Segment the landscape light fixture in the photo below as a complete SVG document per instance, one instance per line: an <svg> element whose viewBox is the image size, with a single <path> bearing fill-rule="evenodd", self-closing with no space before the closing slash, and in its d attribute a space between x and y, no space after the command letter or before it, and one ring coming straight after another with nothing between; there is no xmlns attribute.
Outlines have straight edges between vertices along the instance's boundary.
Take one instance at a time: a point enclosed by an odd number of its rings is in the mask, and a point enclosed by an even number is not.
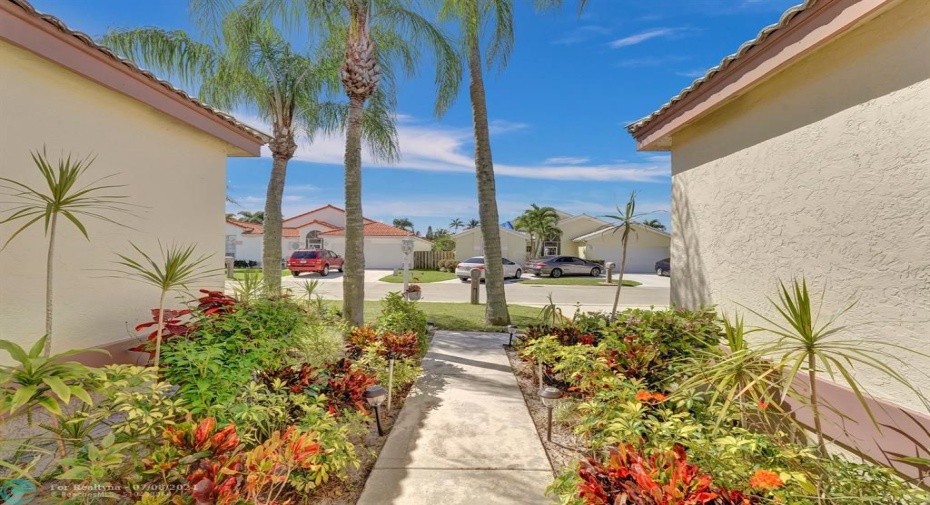
<svg viewBox="0 0 930 505"><path fill-rule="evenodd" d="M375 385L366 389L363 396L367 401L375 410L375 415L379 436L383 436L383 430L380 421L379 408L387 397L388 391L380 385Z"/></svg>
<svg viewBox="0 0 930 505"><path fill-rule="evenodd" d="M548 412L547 441L551 442L552 426L552 414L553 410L563 395L562 391L557 388L549 386L539 390L538 394L544 406L547 408Z"/></svg>
<svg viewBox="0 0 930 505"><path fill-rule="evenodd" d="M509 336L508 347L512 346L512 340L518 329L519 328L515 325L511 324L512 325L508 325L507 329L509 333Z"/></svg>
<svg viewBox="0 0 930 505"><path fill-rule="evenodd" d="M429 321L427 322L427 326L428 334L430 335L434 334L436 326L434 322L433 321Z"/></svg>

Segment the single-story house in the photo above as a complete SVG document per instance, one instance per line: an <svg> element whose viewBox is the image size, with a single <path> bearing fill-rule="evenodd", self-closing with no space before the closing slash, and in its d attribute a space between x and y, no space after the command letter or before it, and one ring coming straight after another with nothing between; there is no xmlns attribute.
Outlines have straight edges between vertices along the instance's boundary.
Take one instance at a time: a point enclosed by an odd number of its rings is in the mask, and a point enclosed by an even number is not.
<svg viewBox="0 0 930 505"><path fill-rule="evenodd" d="M345 210L331 205L321 207L284 220L282 234L282 259L289 257L292 251L303 248L329 249L340 255L345 255ZM403 263L402 241L406 238L412 238L414 243L414 251L431 251L432 243L405 230L364 217L365 268L384 269L401 268ZM263 226L254 224L227 220L226 229L226 254L238 260L261 262L263 250Z"/></svg>
<svg viewBox="0 0 930 505"><path fill-rule="evenodd" d="M540 248L543 256L568 255L589 259L616 263L619 269L622 254L622 250L619 233L615 233L612 223L586 214L573 215L557 210L559 217L557 225L562 232L558 240L544 241ZM657 261L669 257L670 235L663 231L644 225L635 225L628 247L626 271L632 273L641 273L652 272ZM525 233L502 226L500 230L502 255L512 261L523 262L529 259L529 237ZM483 254L482 236L479 228L472 228L461 232L452 236L456 243L456 259L463 260L471 256Z"/></svg>
<svg viewBox="0 0 930 505"><path fill-rule="evenodd" d="M930 341L930 57L930 2L922 0L805 1L650 115L628 126L640 150L672 152L672 303L686 307L717 305L731 312L737 303L772 314L766 295L775 296L777 282L804 275L817 294L826 289L821 315L825 318L855 299L859 302L837 322L847 327L834 338L878 340L925 352ZM871 369L858 366L857 377L873 395L891 405L916 408L903 416L930 422L922 403L909 389ZM930 392L930 357L892 349L906 364L887 362L925 393ZM910 455L925 454L890 443L885 429L883 449ZM930 431L910 428L903 432L923 438ZM870 421L859 418L858 429L869 431ZM837 399L843 410L856 403Z"/></svg>
<svg viewBox="0 0 930 505"><path fill-rule="evenodd" d="M159 294L156 288L106 273L115 268L116 253L133 254L130 242L157 257L159 244L195 244L197 254L212 255L211 264L220 270L204 282L189 288L223 288L222 272L224 245L223 216L227 157L257 157L268 136L202 103L94 42L90 36L71 30L60 19L40 13L24 0L0 0L0 160L2 176L36 187L45 184L30 155L45 148L53 165L62 157L96 157L85 174L84 184L112 174L106 183L118 185L107 193L123 195L133 206L128 214L101 212L125 227L82 216L91 240L86 240L70 222L59 221L54 262L54 314L53 353L75 348L108 347L117 361L132 356L119 353L128 346L134 325L150 319ZM0 254L0 337L27 346L44 334L46 253L48 241L40 222L17 237ZM0 225L0 239L5 240L23 222ZM0 217L10 216L10 198L0 198ZM0 361L9 362L7 353L0 353Z"/></svg>

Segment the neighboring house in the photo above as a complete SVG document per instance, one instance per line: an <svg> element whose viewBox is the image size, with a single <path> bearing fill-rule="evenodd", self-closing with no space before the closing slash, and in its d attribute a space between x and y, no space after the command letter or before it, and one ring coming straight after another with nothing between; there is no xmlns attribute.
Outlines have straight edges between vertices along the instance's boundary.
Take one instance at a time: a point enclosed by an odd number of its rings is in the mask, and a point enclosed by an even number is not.
<svg viewBox="0 0 930 505"><path fill-rule="evenodd" d="M292 251L303 248L329 249L340 255L345 255L345 210L331 205L326 206L283 220L282 247L283 259L289 257ZM402 240L407 237L414 238L414 251L429 251L433 245L430 241L414 236L411 232L363 217L364 221L365 260L366 268L385 269L402 267L403 259ZM254 261L260 264L262 260L263 242L263 227L259 225L227 220L227 242L226 254L238 260Z"/></svg>
<svg viewBox="0 0 930 505"><path fill-rule="evenodd" d="M557 240L544 240L539 249L543 256L568 255L616 263L618 268L622 257L621 234L614 231L613 225L608 221L584 214L573 215L557 210L560 219L557 224L562 233ZM655 263L669 256L670 237L668 233L642 225L636 225L629 244L627 255L626 271L633 273L653 272ZM514 261L522 262L536 255L529 252L529 237L524 233L501 226L502 255ZM458 233L452 237L456 242L456 259L462 260L472 256L484 254L480 227Z"/></svg>
<svg viewBox="0 0 930 505"><path fill-rule="evenodd" d="M852 299L859 301L838 323L847 326L837 338L868 338L926 352L930 337L930 78L930 1L917 0L807 1L786 15L654 113L628 127L641 150L672 152L672 303L687 307L717 305L732 312L737 303L773 314L766 296L775 296L776 282L804 274L817 293L826 288L822 319L837 311ZM862 366L857 376L875 396L925 411L920 401L906 388ZM929 357L891 350L908 363L887 362L925 393L930 392ZM930 426L926 414L913 414ZM901 455L918 453L899 448ZM870 422L860 418L859 429Z"/></svg>
<svg viewBox="0 0 930 505"><path fill-rule="evenodd" d="M38 13L23 0L0 0L0 175L34 186L44 185L29 152L46 147L52 164L62 155L96 156L83 182L114 174L106 183L121 185L108 193L125 195L133 207L131 215L102 212L126 228L84 217L90 238L88 242L68 221L59 221L54 266L54 326L53 353L74 348L109 347L115 360L122 360L134 326L151 318L151 309L158 303L158 289L103 271L116 268L116 253L133 254L130 241L151 255L158 256L158 244L197 244L197 254L213 255L209 265L222 269L224 246L223 220L227 156L257 156L269 137L207 106L94 43L89 36L69 30L59 19ZM44 331L45 283L47 241L40 222L16 238L0 254L0 337L26 346L39 338ZM225 281L219 269L215 275L190 289L205 287L222 290ZM4 240L20 225L13 223L0 226L0 240ZM8 198L0 210L9 215ZM8 362L7 353L0 353L0 361Z"/></svg>

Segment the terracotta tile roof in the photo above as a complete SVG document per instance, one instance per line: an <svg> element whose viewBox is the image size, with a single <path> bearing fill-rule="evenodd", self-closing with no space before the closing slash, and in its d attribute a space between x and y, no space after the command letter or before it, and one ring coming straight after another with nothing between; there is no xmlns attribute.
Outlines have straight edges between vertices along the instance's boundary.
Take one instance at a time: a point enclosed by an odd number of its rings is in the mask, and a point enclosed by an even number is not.
<svg viewBox="0 0 930 505"><path fill-rule="evenodd" d="M284 220L283 222L286 223L315 213L325 209L330 208L345 214L346 211L343 209L330 204L326 205ZM376 222L368 218L362 218L367 223L371 223ZM323 223L321 220L317 222ZM325 224L329 225L329 223L325 223Z"/></svg>
<svg viewBox="0 0 930 505"><path fill-rule="evenodd" d="M339 227L334 225L333 224L318 220L314 220L300 226L300 228L301 228L312 225L313 224L318 224L328 228L332 230L339 229Z"/></svg>
<svg viewBox="0 0 930 505"><path fill-rule="evenodd" d="M152 73L141 68L131 61L121 57L108 48L96 43L93 38L81 32L70 29L64 22L53 16L39 12L29 3L25 0L0 0L9 2L22 9L28 14L49 24L62 34L73 37L85 45L96 50L115 61L130 68L133 72L137 73L162 86L168 90L180 96L193 105L205 110L242 131L264 143L268 142L272 139L269 135L241 122L232 116L216 109L192 97L186 93L174 87L170 82L160 79Z"/></svg>
<svg viewBox="0 0 930 505"><path fill-rule="evenodd" d="M262 225L257 224L238 221L231 219L227 219L226 222L230 224L246 230L247 231L243 233L249 233L253 232L257 228L261 233Z"/></svg>
<svg viewBox="0 0 930 505"><path fill-rule="evenodd" d="M283 237L300 237L300 233L298 229L296 228L283 228L282 233Z"/></svg>
<svg viewBox="0 0 930 505"><path fill-rule="evenodd" d="M363 228L363 236L413 236L411 232L379 222L372 221L365 224ZM345 236L345 229L338 229L331 231L325 232L318 234L321 236Z"/></svg>
<svg viewBox="0 0 930 505"><path fill-rule="evenodd" d="M746 42L740 46L737 52L726 57L716 66L708 70L705 75L697 79L689 86L684 89L653 113L626 126L626 130L632 135L662 115L672 106L700 88L705 83L712 80L715 76L735 63L739 62L742 57L753 48L763 42L774 33L790 25L792 20L799 14L807 10L820 0L804 0L802 4L792 7L785 12L778 22L762 29L756 38Z"/></svg>
<svg viewBox="0 0 930 505"><path fill-rule="evenodd" d="M232 220L227 220L228 223L247 230L242 233L244 234L255 235L263 234L263 225L236 221ZM284 227L282 231L282 237L289 237L293 238L301 236L299 229L295 228Z"/></svg>

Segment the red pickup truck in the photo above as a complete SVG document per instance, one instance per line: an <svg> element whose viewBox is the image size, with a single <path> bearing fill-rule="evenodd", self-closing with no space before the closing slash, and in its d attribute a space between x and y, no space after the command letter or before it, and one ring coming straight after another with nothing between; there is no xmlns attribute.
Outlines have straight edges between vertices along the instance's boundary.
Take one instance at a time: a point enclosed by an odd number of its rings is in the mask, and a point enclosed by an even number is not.
<svg viewBox="0 0 930 505"><path fill-rule="evenodd" d="M341 273L343 270L344 259L335 253L329 250L317 249L311 250L296 250L290 257L288 261L288 268L294 277L298 277L303 272L316 272L323 276L327 276L331 269L336 269Z"/></svg>

